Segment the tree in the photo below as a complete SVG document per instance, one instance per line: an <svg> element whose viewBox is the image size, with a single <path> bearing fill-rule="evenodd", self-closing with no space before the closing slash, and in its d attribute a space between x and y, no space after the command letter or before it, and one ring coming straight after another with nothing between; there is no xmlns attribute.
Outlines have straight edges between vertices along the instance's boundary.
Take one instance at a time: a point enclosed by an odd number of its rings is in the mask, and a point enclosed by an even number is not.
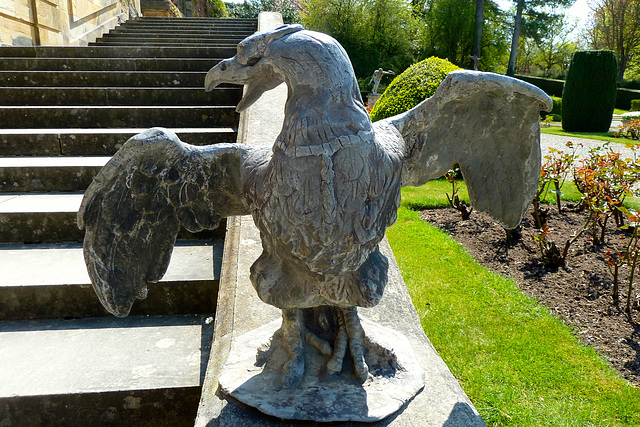
<svg viewBox="0 0 640 427"><path fill-rule="evenodd" d="M478 70L478 64L480 60L481 56L482 38L482 29L484 21L484 0L476 0L475 4L476 8L475 17L475 23L474 42L472 54L472 59L474 63L474 70Z"/></svg>
<svg viewBox="0 0 640 427"><path fill-rule="evenodd" d="M625 70L634 57L640 47L640 0L595 0L590 6L594 12L592 23L588 31L589 42L594 49L612 49L616 54L618 65L617 81L623 80Z"/></svg>
<svg viewBox="0 0 640 427"><path fill-rule="evenodd" d="M558 15L544 38L534 41L535 45L535 54L534 63L542 72L545 77L552 77L555 75L566 73L571 59L572 53L581 48L576 41L570 39L570 35L577 26L576 22Z"/></svg>
<svg viewBox="0 0 640 427"><path fill-rule="evenodd" d="M349 55L357 77L364 78L370 77L375 69L382 67L400 73L414 61L413 46L415 27L410 5L403 0L302 0L301 19L306 28L327 33L337 39L343 46Z"/></svg>
<svg viewBox="0 0 640 427"><path fill-rule="evenodd" d="M228 17L229 15L225 3L221 0L208 0L206 10L207 15L211 17Z"/></svg>
<svg viewBox="0 0 640 427"><path fill-rule="evenodd" d="M256 19L261 11L270 11L282 13L284 23L294 23L299 22L300 5L298 0L245 0L243 3L237 4L228 3L227 6L230 16L236 18L243 18Z"/></svg>
<svg viewBox="0 0 640 427"><path fill-rule="evenodd" d="M412 0L413 12L418 21L419 27L417 42L419 46L417 57L422 58L433 56L447 59L459 66L470 68L474 67L472 56L482 56L481 69L488 71L504 71L504 53L507 49L503 20L503 12L497 5L494 0L484 0L482 9L478 4L480 0Z"/></svg>
<svg viewBox="0 0 640 427"><path fill-rule="evenodd" d="M515 72L515 65L516 61L519 42L521 26L522 18L522 13L524 9L524 0L517 0L516 14L514 21L514 27L511 47L508 65L506 74L509 76L514 76Z"/></svg>
<svg viewBox="0 0 640 427"><path fill-rule="evenodd" d="M469 56L473 50L475 26L475 0L432 0L425 3L424 22L426 33L422 45L426 48L423 56L436 56L447 59L457 65L466 65L470 64Z"/></svg>
<svg viewBox="0 0 640 427"><path fill-rule="evenodd" d="M553 78L565 78L573 52L585 49L576 39L573 32L577 26L577 22L562 16L556 16L547 32L541 33L536 37L522 37L518 47L518 55L515 70L517 74L534 75L540 75Z"/></svg>
<svg viewBox="0 0 640 427"><path fill-rule="evenodd" d="M521 32L525 32L527 36L537 39L551 28L554 22L561 13L561 9L571 6L576 0L514 0L516 3L516 10L514 18L514 26L509 61L507 69L507 75L513 76L515 72L515 67Z"/></svg>

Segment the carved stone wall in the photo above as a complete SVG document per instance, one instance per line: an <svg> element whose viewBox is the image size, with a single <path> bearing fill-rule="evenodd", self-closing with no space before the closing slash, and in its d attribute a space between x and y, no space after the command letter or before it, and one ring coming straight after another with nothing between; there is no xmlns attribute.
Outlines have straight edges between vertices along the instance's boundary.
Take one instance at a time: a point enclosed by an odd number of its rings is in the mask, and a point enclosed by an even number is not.
<svg viewBox="0 0 640 427"><path fill-rule="evenodd" d="M140 0L1 0L0 5L0 45L9 46L31 46L35 45L54 46L82 46L87 44L111 29L124 20L140 15Z"/></svg>

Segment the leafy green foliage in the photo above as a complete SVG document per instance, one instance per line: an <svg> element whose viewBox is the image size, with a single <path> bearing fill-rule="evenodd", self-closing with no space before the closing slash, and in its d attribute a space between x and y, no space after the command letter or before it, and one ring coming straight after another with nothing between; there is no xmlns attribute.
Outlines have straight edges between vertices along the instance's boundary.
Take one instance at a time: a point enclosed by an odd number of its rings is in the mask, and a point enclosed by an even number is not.
<svg viewBox="0 0 640 427"><path fill-rule="evenodd" d="M229 11L230 16L234 18L242 18L257 19L258 15L261 11L267 11L278 12L282 14L283 20L286 24L299 22L299 12L300 8L297 0L244 0L244 2L239 4L227 3L227 7Z"/></svg>
<svg viewBox="0 0 640 427"><path fill-rule="evenodd" d="M579 51L575 53L570 66L563 92L562 101L563 112L562 119L562 128L569 131L606 132L609 128L616 100L616 84L617 66L615 54L611 51L603 50L599 51Z"/></svg>
<svg viewBox="0 0 640 427"><path fill-rule="evenodd" d="M410 6L403 0L302 0L301 20L304 26L309 29L327 33L340 42L349 55L357 77L365 78L367 83L377 68L392 69L397 75L414 62L414 36L416 29L416 20L412 17Z"/></svg>
<svg viewBox="0 0 640 427"><path fill-rule="evenodd" d="M375 121L396 115L412 108L425 99L433 95L440 84L449 72L456 70L460 68L446 60L434 57L431 57L411 66L401 74L394 79L373 107L371 114L372 121Z"/></svg>
<svg viewBox="0 0 640 427"><path fill-rule="evenodd" d="M640 43L640 34L638 30L640 25L640 3L636 0L596 0L590 5L594 12L590 24L587 37L592 47L596 49L609 49L615 52L618 61L617 80L622 81L626 70L637 54L637 50Z"/></svg>
<svg viewBox="0 0 640 427"><path fill-rule="evenodd" d="M460 173L459 167L455 167L450 169L444 176L447 181L452 185L452 193L450 197L447 192L446 195L448 200L451 207L455 209L461 213L462 220L468 220L474 208L468 204L465 200L461 200L459 194L460 187L461 185L460 181L456 180Z"/></svg>
<svg viewBox="0 0 640 427"><path fill-rule="evenodd" d="M562 98L554 96L550 96L553 102L553 106L551 111L549 112L541 111L541 117L546 118L547 116L551 116L552 117L554 121L558 121L559 118L561 118L562 112Z"/></svg>
<svg viewBox="0 0 640 427"><path fill-rule="evenodd" d="M613 135L617 138L625 138L635 140L640 140L640 119L632 119L627 123L623 123L619 126L618 131Z"/></svg>
<svg viewBox="0 0 640 427"><path fill-rule="evenodd" d="M229 15L225 3L221 0L208 0L207 8L207 12L208 16L213 17L228 17Z"/></svg>
<svg viewBox="0 0 640 427"><path fill-rule="evenodd" d="M632 100L631 101L631 111L640 111L640 99L634 99Z"/></svg>
<svg viewBox="0 0 640 427"><path fill-rule="evenodd" d="M420 24L416 36L419 49L415 55L419 58L434 56L446 58L453 63L462 67L469 68L474 67L470 58L474 40L475 10L475 1L465 0L417 0L412 2L413 12ZM492 1L484 1L484 20L482 28L482 41L479 68L485 71L504 72L506 58L508 33L504 21L504 12Z"/></svg>

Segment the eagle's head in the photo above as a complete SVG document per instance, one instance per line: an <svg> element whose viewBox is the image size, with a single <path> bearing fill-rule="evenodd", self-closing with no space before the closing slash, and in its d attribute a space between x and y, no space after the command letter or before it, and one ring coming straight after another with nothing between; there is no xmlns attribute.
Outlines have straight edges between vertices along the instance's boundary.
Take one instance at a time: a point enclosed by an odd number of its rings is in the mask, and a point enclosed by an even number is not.
<svg viewBox="0 0 640 427"><path fill-rule="evenodd" d="M336 40L326 34L305 30L301 25L283 25L272 30L254 34L238 44L236 55L219 63L208 71L205 81L205 90L210 91L221 83L246 84L243 98L237 106L238 113L256 102L264 92L274 88L283 82L288 84L290 100L296 92L298 104L303 99L313 99L317 103L322 103L322 99L334 105L337 101L328 99L332 96L326 91L345 93L352 97L360 97L352 66L347 54Z"/></svg>

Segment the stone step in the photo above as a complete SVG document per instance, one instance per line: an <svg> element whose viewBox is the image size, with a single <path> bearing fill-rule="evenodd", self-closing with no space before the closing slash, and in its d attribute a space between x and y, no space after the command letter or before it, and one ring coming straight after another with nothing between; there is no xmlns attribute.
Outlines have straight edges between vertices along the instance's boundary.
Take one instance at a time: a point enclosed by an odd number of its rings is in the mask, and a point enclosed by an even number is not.
<svg viewBox="0 0 640 427"><path fill-rule="evenodd" d="M0 58L0 70L9 71L103 71L107 70L120 71L190 71L205 72L218 63L221 59L217 58L116 58L5 58Z"/></svg>
<svg viewBox="0 0 640 427"><path fill-rule="evenodd" d="M112 155L131 137L146 130L146 128L135 128L77 129L71 128L65 129L54 128L50 129L0 129L0 156L16 155L21 156L27 155L38 156L67 155L75 156L80 155ZM210 128L169 128L183 141L195 145L206 145L224 142L236 142L237 136L237 127L212 127Z"/></svg>
<svg viewBox="0 0 640 427"><path fill-rule="evenodd" d="M213 325L204 315L116 318L112 317L65 320L41 320L0 322L0 411L5 425L36 426L127 425L183 426L193 425L210 350Z"/></svg>
<svg viewBox="0 0 640 427"><path fill-rule="evenodd" d="M0 157L0 193L48 192L53 191L71 192L84 191L91 183L94 177L111 158L107 156L89 156L79 157L67 156L45 157Z"/></svg>
<svg viewBox="0 0 640 427"><path fill-rule="evenodd" d="M132 39L112 40L98 41L89 43L89 46L129 46L156 47L189 46L216 46L228 49L229 50L235 50L237 46L237 43L220 44L220 43L197 39L189 39L187 40L171 38L162 39L148 40L137 38L130 38ZM235 51L231 56L235 55Z"/></svg>
<svg viewBox="0 0 640 427"><path fill-rule="evenodd" d="M242 97L242 88L217 88L210 92L206 92L203 88L149 88L111 87L107 88L95 87L67 87L63 88L53 87L0 87L0 98L4 106L50 106L73 105L116 106L148 105L163 106L191 106L204 105L213 106L236 105Z"/></svg>
<svg viewBox="0 0 640 427"><path fill-rule="evenodd" d="M172 25L143 23L141 24L124 24L114 28L110 32L118 31L119 32L133 31L156 32L160 33L168 31L176 31L197 32L202 34L209 33L227 33L233 35L243 34L247 36L256 32L257 27L253 26L241 26L225 27L206 25Z"/></svg>
<svg viewBox="0 0 640 427"><path fill-rule="evenodd" d="M158 108L151 106L119 106L115 107L101 106L58 106L54 107L32 106L0 106L0 123L9 123L16 128L55 128L63 124L67 127L75 128L90 127L94 128L125 127L152 127L156 126L173 127L183 126L188 127L232 127L238 122L238 114L235 110L235 106L165 106Z"/></svg>
<svg viewBox="0 0 640 427"><path fill-rule="evenodd" d="M116 34L121 34L138 33L151 36L155 34L191 34L207 36L208 35L221 35L235 37L245 37L251 34L252 30L243 29L235 30L216 27L193 28L189 27L150 26L144 26L140 25L136 26L128 26L127 24L123 24L109 31L107 34L111 35Z"/></svg>
<svg viewBox="0 0 640 427"><path fill-rule="evenodd" d="M236 54L236 45L231 48L227 47L205 46L141 47L124 47L96 46L74 47L48 46L14 47L0 46L0 57L28 57L63 58L227 58Z"/></svg>
<svg viewBox="0 0 640 427"><path fill-rule="evenodd" d="M28 87L32 86L43 87L77 87L81 86L92 87L191 87L204 88L204 81L206 72L182 72L146 71L142 72L130 71L0 71L0 87Z"/></svg>
<svg viewBox="0 0 640 427"><path fill-rule="evenodd" d="M125 39L158 40L174 39L189 45L191 41L206 41L210 43L217 43L223 45L236 44L243 40L246 36L244 33L236 35L230 35L224 32L217 34L206 34L195 32L188 33L180 32L175 32L167 33L158 31L156 32L139 32L131 30L122 32L108 32L96 40L101 41Z"/></svg>
<svg viewBox="0 0 640 427"><path fill-rule="evenodd" d="M250 34L256 32L258 26L250 25L237 25L227 26L204 24L192 24L188 25L182 24L173 25L164 23L152 23L146 22L138 23L135 22L131 23L126 23L116 27L110 31L119 30L138 30L142 29L147 30L156 30L160 32L168 30L184 30L188 31L217 32L227 32L231 34L243 33Z"/></svg>
<svg viewBox="0 0 640 427"><path fill-rule="evenodd" d="M257 28L257 23L249 21L242 22L238 21L203 21L164 19L157 20L149 19L142 20L129 20L119 26L131 27L144 26L190 28L210 28L234 30L249 30Z"/></svg>
<svg viewBox="0 0 640 427"><path fill-rule="evenodd" d="M84 231L77 228L76 215L82 201L83 193L79 192L72 193L52 192L50 193L0 193L0 242L9 243L45 243L65 241L82 241L84 237ZM220 225L216 230L208 230L193 234L183 229L178 236L181 239L194 240L204 240L224 237L226 222L222 221Z"/></svg>
<svg viewBox="0 0 640 427"><path fill-rule="evenodd" d="M60 242L52 244L0 244L0 321L57 318L101 317L109 315L100 303L91 286L83 255L82 242ZM207 241L178 240L173 251L170 264L165 275L160 282L149 285L147 299L135 302L131 315L183 314L198 313L204 314L215 312L223 244L221 238Z"/></svg>
<svg viewBox="0 0 640 427"><path fill-rule="evenodd" d="M172 22L176 23L183 22L189 23L192 22L208 22L224 24L247 23L257 24L257 19L247 18L227 18L205 17L138 17L126 22Z"/></svg>

